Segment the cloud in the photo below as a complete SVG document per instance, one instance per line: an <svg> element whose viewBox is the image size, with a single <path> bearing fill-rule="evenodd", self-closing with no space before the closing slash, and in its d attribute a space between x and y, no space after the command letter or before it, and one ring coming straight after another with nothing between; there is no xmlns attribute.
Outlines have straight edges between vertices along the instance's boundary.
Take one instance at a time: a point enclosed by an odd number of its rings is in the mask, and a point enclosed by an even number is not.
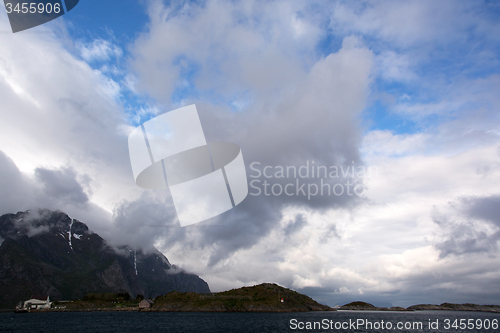
<svg viewBox="0 0 500 333"><path fill-rule="evenodd" d="M407 153L413 154L419 151L423 151L427 145L428 135L423 133L411 134L395 134L388 130L374 130L369 132L364 136L363 141L362 151L366 153L366 154L387 156L403 156L409 154Z"/></svg>
<svg viewBox="0 0 500 333"><path fill-rule="evenodd" d="M37 168L34 175L27 174L19 170L16 164L4 153L0 150L0 184L5 194L0 203L0 214L14 213L20 211L24 211L31 210L33 219L37 217L36 213L38 208L43 209L60 210L86 222L96 230L106 230L106 226L109 222L110 216L98 206L90 201L81 184L79 175L77 175L75 171L68 167L60 169L51 169Z"/></svg>
<svg viewBox="0 0 500 333"><path fill-rule="evenodd" d="M138 249L159 248L170 260L208 280L213 291L265 282L275 282L298 289L331 306L361 299L385 305L397 300L396 305L447 301L493 303L500 296L491 290L498 290L498 191L499 167L497 50L499 22L488 12L493 4L437 2L392 2L332 3L232 1L214 0L201 3L148 2L149 23L131 45L115 45L115 41L102 39L74 42L51 26L55 34L3 36L0 52L0 136L0 186L6 190L0 199L1 213L40 207L60 209L83 221L115 246L126 244ZM229 141L240 145L247 166L259 161L259 168L282 166L300 167L308 163L318 166L375 167L373 174L324 180L331 185L353 182L364 190L362 196L248 196L242 204L214 219L180 229L168 191L145 191L134 185L127 148L127 134L144 119L196 102L207 141ZM385 127L373 131L364 127L367 105L386 95L388 112L415 123L416 131L402 134ZM273 177L270 182L282 186L296 179ZM8 31L8 20L1 16L0 28ZM309 177L304 183L320 181ZM137 100L147 101L135 108Z"/></svg>
<svg viewBox="0 0 500 333"><path fill-rule="evenodd" d="M0 201L0 214L10 213L31 208L32 202L28 199L30 198L29 194L32 190L29 178L22 174L12 159L0 150L0 186L3 190L4 195Z"/></svg>
<svg viewBox="0 0 500 333"><path fill-rule="evenodd" d="M256 160L262 166L300 166L313 161L318 165L352 166L361 164L358 149L361 142L361 133L356 123L356 118L365 106L373 61L373 55L356 36L346 37L343 46L338 52L320 58L312 46L321 36L313 15L304 4L270 3L263 6L252 3L243 6L223 1L211 1L203 5L191 4L177 7L155 2L150 7L151 24L148 33L140 36L133 44L131 66L134 70L135 86L151 95L167 109L196 102L207 141L228 141L240 144L247 167ZM214 270L233 260L235 253L252 249L282 226L283 210L289 206L327 210L331 208L355 205L356 199L347 195L336 196L316 196L309 199L305 196L250 196L236 208L197 227L188 228L182 232L168 227L157 239L158 246L178 261L199 265L194 271L207 267ZM134 221L134 207L148 206L142 197L136 201L126 202L119 209L120 220ZM301 219L299 214L293 218L296 223L287 227L288 234L306 227L306 219ZM245 105L236 110L216 102L219 98L231 104ZM274 184L284 185L296 179L273 179ZM336 231L330 222L328 235L334 235ZM333 185L346 179L325 180ZM175 85L181 82L184 90ZM175 100L180 95L184 97L181 101ZM191 253L188 260L183 253Z"/></svg>
<svg viewBox="0 0 500 333"><path fill-rule="evenodd" d="M107 235L106 239L109 239L112 245L119 246L127 245L135 249L141 249L145 251L150 251L158 241L167 237L172 233L179 235L184 229L178 227L177 219L173 205L165 195L152 194L144 192L140 198L131 202L125 201L116 207L113 214L113 219L114 227L110 229L111 234ZM177 237L171 237L175 243Z"/></svg>
<svg viewBox="0 0 500 333"><path fill-rule="evenodd" d="M404 55L398 54L393 51L385 51L376 57L377 67L380 77L388 81L409 81L417 78L417 75L412 71L411 67L411 59L408 55Z"/></svg>
<svg viewBox="0 0 500 333"><path fill-rule="evenodd" d="M440 250L441 257L445 257L452 254L460 256L471 253L487 253L492 254L498 252L498 242L500 239L500 221L497 213L500 200L498 195L491 196L463 197L454 202L449 203L444 212L442 212L436 208L433 219L440 227L443 231L442 238L445 238L440 243L436 244L436 248Z"/></svg>
<svg viewBox="0 0 500 333"><path fill-rule="evenodd" d="M364 299L389 303L396 299L424 300L418 290L426 290L434 301L447 301L450 290L468 300L484 298L485 294L466 287L478 270L484 278L488 260L480 257L477 266L454 277L446 272L452 268L457 271L464 259L440 256L441 229L433 220L433 207L465 193L495 191L487 180L496 178L497 170L491 151L495 149L495 135L486 143L478 135L473 144L463 147L467 134L459 125L468 123L487 132L495 126L486 116L474 117L475 106L457 114L456 123L444 121L432 127L423 122L427 115L438 113L431 102L423 102L415 96L399 100L396 112L410 116L403 108L421 105L412 118L422 124L423 132L398 135L388 130L362 133L358 121L374 83L374 76L391 82L419 83L428 78L420 73L426 47L437 42L446 44L445 33L460 39L452 24L462 12L440 24L431 3L389 6L385 4L368 6L366 15L373 15L373 22L367 17L350 23L345 17L331 24L346 24L340 48L321 57L312 46L325 36L321 29L304 30L309 39L297 39L303 23L311 25L317 17L304 4L286 5L281 3L259 6L212 1L201 7L196 4L169 7L157 2L150 6L151 29L134 42L130 64L135 80L134 87L156 99L164 111L193 102L197 104L205 133L209 141L231 141L241 145L246 164L259 161L260 167L282 165L300 166L313 159L317 165L365 165L378 167L378 175L357 180L367 189L360 201L345 197L318 197L308 200L303 197L249 197L235 209L200 225L182 229L168 227L139 232L141 238L153 242L175 262L182 262L189 271L202 272L214 291L268 281L273 281L309 292L327 303L357 300L361 290ZM158 221L169 215L167 225L175 224L175 216L156 195L149 194L137 200L124 202L115 212L115 220L124 225L133 225L140 215L149 221ZM484 81L464 79L447 87L436 82L436 95L441 98L441 114L448 115L478 97L493 77ZM420 26L422 19L447 26L436 35L428 26ZM371 37L397 47L386 49L372 46ZM412 23L400 30L397 21L408 20ZM475 171L485 166L490 170L480 176ZM445 5L436 5L438 12L448 11ZM325 9L339 11L341 4ZM494 101L494 95L487 93L488 101ZM283 185L290 180L272 180ZM373 26L359 27L364 22ZM485 115L495 108L486 108Z"/></svg>
<svg viewBox="0 0 500 333"><path fill-rule="evenodd" d="M110 219L110 213L118 202L138 196L141 190L136 189L130 175L130 164L126 143L129 127L121 106L119 84L99 70L92 69L88 64L76 58L66 47L71 41L65 40L64 34L59 34L57 26L47 26L54 33L42 34L26 34L22 36L5 36L0 54L0 98L3 102L0 113L3 120L0 124L1 136L0 150L15 162L18 174L9 179L31 189L35 188L46 194L45 198L37 197L36 202L28 201L33 195L27 195L25 202L15 199L19 206L9 205L9 212L47 205L63 210L65 208L54 204L60 199L62 205L87 204L95 205L96 210L86 215L102 222L95 222L96 226ZM7 17L1 17L0 26L8 25ZM24 193L28 190L21 187L14 192ZM10 199L1 201L8 203ZM101 228L106 229L105 223Z"/></svg>
<svg viewBox="0 0 500 333"><path fill-rule="evenodd" d="M466 212L468 217L479 219L489 222L496 226L500 227L500 195L492 195L494 196L465 198L463 199Z"/></svg>
<svg viewBox="0 0 500 333"><path fill-rule="evenodd" d="M295 220L291 220L289 224L284 228L285 235L289 236L290 235L294 233L299 231L307 225L307 222L302 214L298 214L295 218Z"/></svg>
<svg viewBox="0 0 500 333"><path fill-rule="evenodd" d="M407 48L423 44L434 45L431 43L448 44L462 40L465 32L472 31L477 34L498 41L496 37L490 32L499 30L498 22L488 15L485 15L489 8L479 3L462 3L458 4L446 1L439 2L429 1L411 1L407 2L387 1L364 1L353 4L340 2L333 6L331 24L332 30L338 33L348 34L353 32L374 37L378 40L383 40L399 47Z"/></svg>
<svg viewBox="0 0 500 333"><path fill-rule="evenodd" d="M113 57L120 58L123 54L122 50L118 46L113 44L109 41L101 39L97 39L89 43L77 42L75 45L83 59L88 62L99 61L106 61Z"/></svg>
<svg viewBox="0 0 500 333"><path fill-rule="evenodd" d="M44 193L53 198L71 202L75 204L83 204L87 203L89 199L83 188L76 179L75 171L69 168L65 168L60 170L49 170L41 168L37 168L35 171L35 179L42 185Z"/></svg>
<svg viewBox="0 0 500 333"><path fill-rule="evenodd" d="M268 95L279 91L279 85L298 79L301 74L299 67L302 61L307 60L308 53L320 37L321 33L310 15L305 16L302 3L273 2L263 6L255 1L245 4L222 1L210 1L203 4L188 3L166 6L161 1L155 1L148 7L151 23L149 32L136 40L132 52L134 56L133 67L141 76L140 86L154 97L163 102L169 103L172 94L183 80L179 80L179 76L186 72L194 71L193 78L186 82L203 90L211 90L225 99L249 89ZM296 58L297 50L304 53L304 57Z"/></svg>

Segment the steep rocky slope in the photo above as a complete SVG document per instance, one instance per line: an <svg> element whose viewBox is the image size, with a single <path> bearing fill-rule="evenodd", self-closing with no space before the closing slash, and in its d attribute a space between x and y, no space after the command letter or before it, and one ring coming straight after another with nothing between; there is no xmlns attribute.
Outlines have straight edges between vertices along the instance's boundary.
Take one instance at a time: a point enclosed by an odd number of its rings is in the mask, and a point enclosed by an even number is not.
<svg viewBox="0 0 500 333"><path fill-rule="evenodd" d="M155 250L151 254L124 248L117 252L112 248L97 234L93 232L83 223L71 218L64 213L45 210L40 210L35 213L25 212L0 216L0 303L0 307L11 307L18 301L36 295L50 295L53 300L68 300L81 298L88 293L107 292L127 292L133 296L141 294L151 298L175 290L181 292L210 292L208 284L196 275L187 273L170 264L163 254Z"/></svg>

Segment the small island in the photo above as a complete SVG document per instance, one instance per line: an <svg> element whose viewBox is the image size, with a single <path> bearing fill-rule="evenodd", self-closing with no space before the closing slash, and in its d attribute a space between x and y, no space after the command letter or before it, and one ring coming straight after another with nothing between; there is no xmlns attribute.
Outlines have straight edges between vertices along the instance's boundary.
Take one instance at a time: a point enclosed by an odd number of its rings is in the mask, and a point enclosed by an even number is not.
<svg viewBox="0 0 500 333"><path fill-rule="evenodd" d="M425 310L433 310L456 311L474 311L487 312L500 313L500 305L480 305L468 303L463 304L443 303L439 305L429 304L424 304L414 305L407 308L410 310L414 310L418 311Z"/></svg>
<svg viewBox="0 0 500 333"><path fill-rule="evenodd" d="M423 311L427 310L454 311L474 311L487 312L500 313L500 305L480 305L467 303L463 304L443 303L440 305L428 304L424 304L414 305L407 308L399 307L377 307L369 303L364 302L360 301L356 301L345 305L338 308L338 310L357 311Z"/></svg>
<svg viewBox="0 0 500 333"><path fill-rule="evenodd" d="M345 305L344 305L338 309L341 310L363 311L415 311L412 309L408 309L401 307L377 307L369 303L364 302L360 301L355 301L357 302L352 302Z"/></svg>

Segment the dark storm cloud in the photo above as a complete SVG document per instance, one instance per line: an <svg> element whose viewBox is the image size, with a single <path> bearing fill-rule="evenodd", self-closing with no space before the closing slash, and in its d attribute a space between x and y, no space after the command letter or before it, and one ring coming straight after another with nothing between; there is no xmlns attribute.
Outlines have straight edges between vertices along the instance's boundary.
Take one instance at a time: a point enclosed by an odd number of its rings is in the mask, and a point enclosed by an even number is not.
<svg viewBox="0 0 500 333"><path fill-rule="evenodd" d="M336 224L334 224L332 223L327 230L322 236L320 239L320 240L322 243L326 243L333 240L340 240L341 237L338 231Z"/></svg>
<svg viewBox="0 0 500 333"><path fill-rule="evenodd" d="M32 179L20 171L15 163L4 153L0 151L0 186L2 193L2 199L0 202L0 214L11 213L21 210L27 210L33 208L56 208L57 203L65 204L86 203L88 199L79 183L76 179L76 174L71 169L53 170L38 168L35 173L36 177Z"/></svg>
<svg viewBox="0 0 500 333"><path fill-rule="evenodd" d="M53 199L62 200L69 203L80 204L88 203L89 198L76 178L76 174L74 170L70 168L65 168L58 170L51 170L40 168L35 169L35 175L36 179L41 185L45 194Z"/></svg>
<svg viewBox="0 0 500 333"><path fill-rule="evenodd" d="M235 208L221 215L212 222L214 226L210 226L210 220L207 224L207 227L200 226L203 235L200 240L200 244L204 246L213 248L208 264L210 266L216 265L219 261L230 257L236 250L250 248L260 239L269 233L272 229L276 228L282 216L281 211L263 198L256 198L253 200L245 200Z"/></svg>
<svg viewBox="0 0 500 333"><path fill-rule="evenodd" d="M500 239L500 196L496 195L495 196L475 197L467 197L461 198L455 202L448 204L451 211L447 214L440 213L436 210L433 217L433 221L443 229L446 239L435 246L441 253L441 257L445 257L451 254L460 255L471 253L496 253L498 250L498 242Z"/></svg>
<svg viewBox="0 0 500 333"><path fill-rule="evenodd" d="M412 304L425 303L440 304L445 302L456 303L497 304L500 297L500 283L497 270L491 267L491 262L480 257L475 257L474 265L467 261L463 261L437 268L425 270L404 279L388 279L390 283L401 287L401 291L392 296L392 301L397 300L404 302L403 306L413 305L403 300L411 300Z"/></svg>
<svg viewBox="0 0 500 333"><path fill-rule="evenodd" d="M500 228L500 195L495 195L496 196L466 198L461 201L465 206L464 210L468 217L482 220L487 221Z"/></svg>
<svg viewBox="0 0 500 333"><path fill-rule="evenodd" d="M168 201L165 195L161 195L144 192L139 199L130 202L126 200L114 209L113 226L107 232L105 238L109 240L110 244L116 246L121 246L126 245L137 250L141 249L147 252L153 250L154 244L158 240L167 238L170 245L170 240L176 241L184 239L184 235L185 229L179 227L174 209L172 203Z"/></svg>
<svg viewBox="0 0 500 333"><path fill-rule="evenodd" d="M387 304L406 307L417 304L440 304L446 302L454 303L497 304L500 297L500 283L498 265L492 266L492 262L485 256L471 254L468 258L460 258L456 257L438 260L439 264L415 269L409 274L398 276L393 274L385 275L383 283L388 287L384 290L377 289L373 290L364 289L362 294L354 287L348 292L342 292L339 287L347 285L351 282L333 277L325 287L298 289L321 303L333 306L337 304L341 305L360 300L381 306L387 306Z"/></svg>
<svg viewBox="0 0 500 333"><path fill-rule="evenodd" d="M201 223L182 228L179 224L173 204L167 193L153 194L145 192L140 198L134 201L122 203L114 212L114 225L108 237L115 246L128 245L146 250L150 250L155 242L159 242L161 249L167 252L176 245L187 251L194 248L211 250L208 266L212 266L222 260L231 256L233 252L239 249L251 247L259 239L267 234L281 217L281 213L264 200L259 206L259 211L246 200L235 208L219 216Z"/></svg>
<svg viewBox="0 0 500 333"><path fill-rule="evenodd" d="M285 236L289 236L299 231L304 228L307 224L307 220L305 218L303 214L300 214L296 215L294 220L289 223L284 229Z"/></svg>
<svg viewBox="0 0 500 333"><path fill-rule="evenodd" d="M1 193L0 208L0 214L17 212L17 211L31 208L33 187L28 178L22 174L12 159L11 159L4 153L0 150L0 189Z"/></svg>
<svg viewBox="0 0 500 333"><path fill-rule="evenodd" d="M182 104L196 104L207 142L233 142L241 147L248 175L252 173L250 165L257 161L261 168L281 166L298 168L308 163L329 168L333 166L346 168L362 166L359 150L362 134L356 119L365 106L373 55L367 48L359 47L357 38L347 38L339 51L323 58L309 59L305 66L303 55L296 47L298 42L293 32L281 28L282 20L288 20L294 9L289 13L267 12L270 24L276 25L277 36L268 37L268 27L246 25L264 14L255 7L246 11L233 4L210 2L205 9L196 5L185 7L181 13L156 2L150 6L151 26L149 34L140 36L133 44L131 65L137 78L137 87L152 96L167 110L175 108L172 102L177 84L185 80L180 69L187 64L195 64L198 69L191 87L210 92L199 98L187 98ZM214 265L240 249L249 248L280 225L283 210L290 206L320 212L339 207L351 207L360 202L357 196L347 194L347 188L339 195L308 195L295 189L295 195L250 195L237 207L209 221L187 228L198 232L179 232L171 230L165 233L165 251L176 242L211 251L208 265ZM310 183L313 191L320 190L321 180L332 188L336 184L346 186L363 185L360 177L340 174L338 178L298 179L305 191ZM212 96L237 96L246 107L236 111L227 103L215 103ZM270 180L261 176L257 179L262 187L265 180L282 188L289 183L296 184L297 178L275 178ZM289 233L307 226L299 219L284 232ZM313 28L309 39L300 40L304 47L319 37ZM120 221L133 220L128 208L123 207ZM254 39L254 45L242 42L250 37ZM232 20L237 16L246 20Z"/></svg>
<svg viewBox="0 0 500 333"><path fill-rule="evenodd" d="M497 243L500 238L500 234L498 232L492 235L489 235L484 232L475 230L474 226L468 225L460 225L454 227L447 235L448 239L436 245L436 248L440 251L443 258L451 254L460 255L471 253L476 253L496 251L497 249Z"/></svg>
<svg viewBox="0 0 500 333"><path fill-rule="evenodd" d="M106 223L106 213L100 208L88 200L88 196L84 191L78 176L74 170L70 168L55 169L53 170L41 168L36 169L34 179L20 171L16 164L4 153L0 150L0 189L2 198L0 201L0 214L15 213L19 211L24 211L31 210L33 218L36 218L35 213L39 208L44 209L59 210L71 215L86 223L96 231L101 231ZM82 177L84 181L86 177Z"/></svg>

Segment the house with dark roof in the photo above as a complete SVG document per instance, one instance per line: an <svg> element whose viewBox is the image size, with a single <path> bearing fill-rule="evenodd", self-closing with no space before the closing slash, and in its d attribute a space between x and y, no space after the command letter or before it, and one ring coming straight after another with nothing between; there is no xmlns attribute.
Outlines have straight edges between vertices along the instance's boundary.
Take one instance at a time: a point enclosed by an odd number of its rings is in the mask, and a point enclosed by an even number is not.
<svg viewBox="0 0 500 333"><path fill-rule="evenodd" d="M139 304L139 308L141 309L145 308L149 308L155 303L151 300L147 299L143 299Z"/></svg>

